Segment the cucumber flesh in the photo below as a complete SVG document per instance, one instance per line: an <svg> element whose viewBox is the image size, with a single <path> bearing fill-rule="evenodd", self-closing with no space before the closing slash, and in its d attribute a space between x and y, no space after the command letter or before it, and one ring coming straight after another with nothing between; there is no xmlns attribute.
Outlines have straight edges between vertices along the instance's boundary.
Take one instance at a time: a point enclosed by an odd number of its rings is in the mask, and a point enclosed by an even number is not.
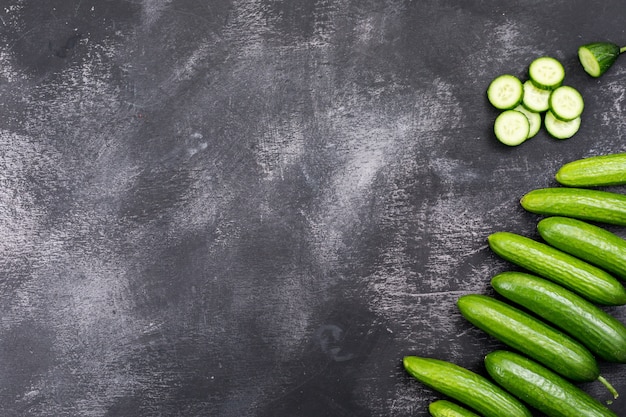
<svg viewBox="0 0 626 417"><path fill-rule="evenodd" d="M515 76L508 74L504 74L495 78L490 84L487 90L487 97L491 104L496 108L502 110L512 109L522 102L523 94L523 86L520 80Z"/></svg>
<svg viewBox="0 0 626 417"><path fill-rule="evenodd" d="M560 120L565 121L571 121L581 116L584 108L584 103L582 95L574 87L562 85L551 92L549 99L549 106L553 115Z"/></svg>
<svg viewBox="0 0 626 417"><path fill-rule="evenodd" d="M543 89L552 90L560 86L564 80L565 74L565 70L562 64L556 59L548 56L544 56L533 60L529 66L528 74L533 83L539 88Z"/></svg>
<svg viewBox="0 0 626 417"><path fill-rule="evenodd" d="M550 417L619 417L601 403L580 388L541 365L516 353L502 350L497 350L486 355L484 360L487 372L498 384L526 403Z"/></svg>
<svg viewBox="0 0 626 417"><path fill-rule="evenodd" d="M523 85L524 93L522 102L525 107L530 110L534 112L541 112L545 111L549 109L549 98L552 90L542 89L537 87L531 80L526 80Z"/></svg>
<svg viewBox="0 0 626 417"><path fill-rule="evenodd" d="M506 110L498 115L494 123L494 132L497 139L502 143L508 146L517 146L524 142L529 137L530 129L530 123L528 118L522 113L516 110Z"/></svg>
<svg viewBox="0 0 626 417"><path fill-rule="evenodd" d="M478 415L452 402L445 400L437 400L429 404L429 411L432 417L479 417Z"/></svg>
<svg viewBox="0 0 626 417"><path fill-rule="evenodd" d="M529 132L527 136L527 139L534 137L539 131L541 127L542 121L541 115L539 113L532 111L528 109L522 105L518 105L514 110L523 113L527 117L529 124Z"/></svg>
<svg viewBox="0 0 626 417"><path fill-rule="evenodd" d="M572 161L561 166L555 175L556 181L563 185L573 187L591 187L617 185L626 185L626 153L616 153L589 157Z"/></svg>
<svg viewBox="0 0 626 417"><path fill-rule="evenodd" d="M618 45L611 42L593 42L579 47L578 52L579 60L584 70L591 76L595 78L599 77L605 73L615 62L620 54L626 51L626 46L621 48Z"/></svg>
<svg viewBox="0 0 626 417"><path fill-rule="evenodd" d="M561 140L568 139L575 135L580 128L581 122L581 117L576 118L572 120L568 121L559 120L551 111L547 111L544 117L544 125L548 133L553 137Z"/></svg>

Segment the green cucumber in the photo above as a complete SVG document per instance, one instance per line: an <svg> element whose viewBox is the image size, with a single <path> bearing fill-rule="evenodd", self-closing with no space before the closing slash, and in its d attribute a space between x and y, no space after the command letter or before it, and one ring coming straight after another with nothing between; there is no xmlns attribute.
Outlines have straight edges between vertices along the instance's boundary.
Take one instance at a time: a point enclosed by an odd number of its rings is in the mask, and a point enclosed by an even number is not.
<svg viewBox="0 0 626 417"><path fill-rule="evenodd" d="M538 275L565 287L594 303L605 305L626 305L626 290L620 281L607 272L599 268L549 245L518 234L507 232L496 232L488 236L488 243L491 249L502 258Z"/></svg>
<svg viewBox="0 0 626 417"><path fill-rule="evenodd" d="M432 417L479 417L478 415L452 402L445 400L437 400L429 404L429 411Z"/></svg>
<svg viewBox="0 0 626 417"><path fill-rule="evenodd" d="M562 121L571 121L580 117L584 109L584 101L582 96L578 90L570 86L563 85L553 90L549 98L549 106L552 113L555 117Z"/></svg>
<svg viewBox="0 0 626 417"><path fill-rule="evenodd" d="M626 327L617 319L600 308L572 292L559 285L539 277L521 272L508 271L495 275L490 282L498 294L532 312L547 322L564 331L585 346L594 354L605 361L617 363L626 363Z"/></svg>
<svg viewBox="0 0 626 417"><path fill-rule="evenodd" d="M556 139L564 140L572 137L580 130L581 122L582 122L581 117L579 117L569 121L564 121L557 118L551 110L548 110L544 116L544 126L549 134Z"/></svg>
<svg viewBox="0 0 626 417"><path fill-rule="evenodd" d="M617 415L600 402L575 385L537 363L516 353L502 350L497 350L486 355L484 360L487 372L497 383L521 400L540 411L549 417L617 417Z"/></svg>
<svg viewBox="0 0 626 417"><path fill-rule="evenodd" d="M522 102L523 106L530 110L538 113L543 112L549 109L549 99L551 92L551 90L542 89L537 87L531 80L528 80L523 83L523 90L524 90Z"/></svg>
<svg viewBox="0 0 626 417"><path fill-rule="evenodd" d="M555 176L556 181L563 185L573 187L589 187L619 185L626 185L626 153L615 153L589 157L572 161L561 166Z"/></svg>
<svg viewBox="0 0 626 417"><path fill-rule="evenodd" d="M485 417L532 417L530 411L520 402L511 395L485 377L453 363L437 359L414 356L404 356L403 361L403 366L410 375L425 385L475 410Z"/></svg>
<svg viewBox="0 0 626 417"><path fill-rule="evenodd" d="M591 76L595 78L599 77L605 73L615 62L621 53L626 52L626 46L620 48L620 46L611 42L593 42L580 46L578 49L578 54L579 60L584 70Z"/></svg>
<svg viewBox="0 0 626 417"><path fill-rule="evenodd" d="M585 261L604 269L618 278L626 281L626 240L608 230L581 220L567 217L554 216L542 219L537 226L538 231L541 236L548 244Z"/></svg>
<svg viewBox="0 0 626 417"><path fill-rule="evenodd" d="M533 190L523 196L520 201L523 208L530 212L545 215L557 215L604 223L626 226L626 195L606 191L569 187L554 187Z"/></svg>
<svg viewBox="0 0 626 417"><path fill-rule="evenodd" d="M534 84L540 89L553 90L561 85L565 77L565 71L563 65L556 59L552 57L544 56L535 59L529 64L528 73L529 77Z"/></svg>
<svg viewBox="0 0 626 417"><path fill-rule="evenodd" d="M536 318L515 307L491 297L479 294L470 294L459 297L457 305L462 315L471 323L488 334L514 349L522 352L567 378L579 382L587 382L599 379L600 373L598 365L592 354L583 346L568 336Z"/></svg>
<svg viewBox="0 0 626 417"><path fill-rule="evenodd" d="M530 121L524 113L516 110L506 110L498 115L494 122L494 132L497 139L502 143L508 146L518 146L530 137Z"/></svg>
<svg viewBox="0 0 626 417"><path fill-rule="evenodd" d="M527 139L534 137L539 131L541 127L542 121L541 115L538 113L530 110L523 105L519 105L513 110L523 113L527 117L529 124L529 132L527 136Z"/></svg>
<svg viewBox="0 0 626 417"><path fill-rule="evenodd" d="M523 86L521 81L513 75L509 74L503 74L492 80L487 90L487 97L490 103L496 108L502 110L512 109L522 102L523 94Z"/></svg>

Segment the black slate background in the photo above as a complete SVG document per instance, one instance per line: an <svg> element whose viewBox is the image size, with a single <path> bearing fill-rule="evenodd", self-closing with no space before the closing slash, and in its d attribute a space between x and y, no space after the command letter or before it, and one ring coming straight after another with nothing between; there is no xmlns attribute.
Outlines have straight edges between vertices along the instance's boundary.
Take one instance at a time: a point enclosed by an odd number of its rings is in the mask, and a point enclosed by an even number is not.
<svg viewBox="0 0 626 417"><path fill-rule="evenodd" d="M534 237L537 218L518 207L519 196L533 188L555 185L553 174L562 163L581 157L625 150L626 62L617 65L598 81L587 77L578 64L575 50L580 43L605 39L625 44L626 5L619 1L501 1L166 0L2 0L0 10L0 411L7 416L425 416L428 403L441 396L410 379L400 367L403 355L414 354L447 359L482 373L482 355L501 345L470 326L458 315L454 303L459 294L491 293L487 282L495 273L513 268L487 250L486 235L503 229ZM542 133L518 148L497 144L490 129L496 115L483 94L492 77L507 72L524 77L528 62L541 55L555 56L566 66L566 82L582 91L586 105L581 131L572 139L560 142ZM610 407L626 417L626 367L602 364L603 373L624 395ZM599 383L582 386L599 399L609 398ZM608 309L626 321L626 308Z"/></svg>

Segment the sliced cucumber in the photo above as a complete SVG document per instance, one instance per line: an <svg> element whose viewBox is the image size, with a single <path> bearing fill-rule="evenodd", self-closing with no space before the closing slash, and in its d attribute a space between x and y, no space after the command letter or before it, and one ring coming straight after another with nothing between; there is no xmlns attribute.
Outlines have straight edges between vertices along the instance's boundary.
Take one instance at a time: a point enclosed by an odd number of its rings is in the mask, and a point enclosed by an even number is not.
<svg viewBox="0 0 626 417"><path fill-rule="evenodd" d="M584 103L583 98L579 91L570 86L562 85L551 92L549 99L549 107L554 116L560 120L565 121L570 121L576 119L582 114L584 107Z"/></svg>
<svg viewBox="0 0 626 417"><path fill-rule="evenodd" d="M519 111L513 110L506 110L497 117L494 123L494 132L498 140L504 144L510 146L516 146L521 144L528 138L530 131L530 126L529 119L524 114Z"/></svg>
<svg viewBox="0 0 626 417"><path fill-rule="evenodd" d="M581 117L568 121L559 120L551 111L547 111L544 118L544 124L547 131L550 135L557 139L566 139L570 138L577 133L580 127L581 121Z"/></svg>
<svg viewBox="0 0 626 417"><path fill-rule="evenodd" d="M487 97L491 104L498 109L503 110L512 109L521 103L523 95L523 87L521 81L515 76L508 74L504 74L495 78L490 84L487 91Z"/></svg>
<svg viewBox="0 0 626 417"><path fill-rule="evenodd" d="M529 122L529 131L527 139L534 137L539 131L542 123L541 116L539 113L530 110L526 108L522 105L518 105L514 110L518 111L524 114L527 118Z"/></svg>
<svg viewBox="0 0 626 417"><path fill-rule="evenodd" d="M549 99L551 92L551 90L542 89L537 87L531 80L527 80L523 85L524 92L523 97L523 105L528 109L534 112L541 112L545 111L549 109Z"/></svg>
<svg viewBox="0 0 626 417"><path fill-rule="evenodd" d="M621 48L616 44L609 42L594 42L580 46L578 50L578 56L583 69L591 76L597 78L604 74L614 63L620 54L626 51L626 46Z"/></svg>
<svg viewBox="0 0 626 417"><path fill-rule="evenodd" d="M548 56L544 56L533 60L529 66L528 73L531 80L536 86L543 89L552 90L560 86L564 80L565 72L563 65L556 59Z"/></svg>

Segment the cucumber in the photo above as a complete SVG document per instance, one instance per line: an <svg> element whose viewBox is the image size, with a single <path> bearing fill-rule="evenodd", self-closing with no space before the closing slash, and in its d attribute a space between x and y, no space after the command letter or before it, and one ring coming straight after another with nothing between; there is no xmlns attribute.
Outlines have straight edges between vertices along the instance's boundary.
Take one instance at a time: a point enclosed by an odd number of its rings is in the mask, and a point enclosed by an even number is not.
<svg viewBox="0 0 626 417"><path fill-rule="evenodd" d="M578 90L570 86L562 85L551 92L549 99L549 107L553 115L558 119L562 121L571 121L580 117L584 108L584 101L582 96Z"/></svg>
<svg viewBox="0 0 626 417"><path fill-rule="evenodd" d="M445 400L437 400L429 404L429 411L432 417L481 417L476 414L452 402Z"/></svg>
<svg viewBox="0 0 626 417"><path fill-rule="evenodd" d="M518 111L522 113L527 117L529 124L529 132L527 136L527 140L533 137L540 131L542 121L541 116L539 113L529 110L522 105L518 105L514 110Z"/></svg>
<svg viewBox="0 0 626 417"><path fill-rule="evenodd" d="M626 185L626 153L615 153L584 158L572 161L561 166L555 175L555 179L562 185L574 187L594 187L601 186L622 185Z"/></svg>
<svg viewBox="0 0 626 417"><path fill-rule="evenodd" d="M549 99L551 92L551 90L542 89L537 87L531 80L528 80L523 83L523 97L522 102L523 106L530 110L538 113L543 112L549 109Z"/></svg>
<svg viewBox="0 0 626 417"><path fill-rule="evenodd" d="M619 279L626 280L626 240L605 229L581 220L566 217L554 216L542 219L537 226L539 234L549 244L563 251L599 267L609 272Z"/></svg>
<svg viewBox="0 0 626 417"><path fill-rule="evenodd" d="M521 112L514 110L506 110L498 115L494 123L494 132L497 139L502 143L509 146L516 146L521 144L529 137L530 129L530 123L528 118Z"/></svg>
<svg viewBox="0 0 626 417"><path fill-rule="evenodd" d="M547 56L543 56L535 59L529 64L528 73L529 77L534 84L539 88L549 90L553 90L561 85L565 76L565 71L563 65L555 58Z"/></svg>
<svg viewBox="0 0 626 417"><path fill-rule="evenodd" d="M470 294L459 297L457 305L462 315L471 323L488 334L514 349L522 352L548 367L568 379L579 382L588 382L600 379L600 373L598 365L592 354L584 347L570 337L517 308L489 296L478 294Z"/></svg>
<svg viewBox="0 0 626 417"><path fill-rule="evenodd" d="M539 277L521 272L508 271L498 274L492 278L491 284L498 294L530 311L549 323L564 331L582 344L598 357L608 362L621 363L626 363L626 327L614 317L588 301L559 285Z"/></svg>
<svg viewBox="0 0 626 417"><path fill-rule="evenodd" d="M475 410L485 417L532 417L530 411L520 402L504 390L484 377L467 369L453 363L437 359L414 356L404 356L403 361L403 366L410 375L427 386Z"/></svg>
<svg viewBox="0 0 626 417"><path fill-rule="evenodd" d="M491 249L502 258L538 275L565 287L594 303L605 305L626 305L626 289L618 280L607 272L599 268L549 245L518 234L507 232L496 232L488 236L488 242Z"/></svg>
<svg viewBox="0 0 626 417"><path fill-rule="evenodd" d="M612 411L578 387L537 363L516 353L502 350L497 350L486 355L484 360L487 372L497 383L521 400L540 411L549 417L618 417Z"/></svg>
<svg viewBox="0 0 626 417"><path fill-rule="evenodd" d="M487 96L490 103L496 108L502 110L512 109L522 102L523 94L523 86L521 81L513 75L509 74L504 74L495 78L490 84L487 90Z"/></svg>
<svg viewBox="0 0 626 417"><path fill-rule="evenodd" d="M545 113L544 120L544 124L547 132L553 137L557 139L568 139L575 135L579 131L581 123L581 117L568 121L559 120L553 113L553 112L549 110Z"/></svg>
<svg viewBox="0 0 626 417"><path fill-rule="evenodd" d="M595 78L599 77L605 73L615 62L621 53L626 52L626 46L621 48L618 45L611 42L594 42L583 45L578 48L578 54L579 60L584 70L591 76Z"/></svg>
<svg viewBox="0 0 626 417"><path fill-rule="evenodd" d="M556 215L603 223L626 226L626 195L605 191L572 187L553 187L533 190L524 195L519 202L523 208L530 212L545 215Z"/></svg>

